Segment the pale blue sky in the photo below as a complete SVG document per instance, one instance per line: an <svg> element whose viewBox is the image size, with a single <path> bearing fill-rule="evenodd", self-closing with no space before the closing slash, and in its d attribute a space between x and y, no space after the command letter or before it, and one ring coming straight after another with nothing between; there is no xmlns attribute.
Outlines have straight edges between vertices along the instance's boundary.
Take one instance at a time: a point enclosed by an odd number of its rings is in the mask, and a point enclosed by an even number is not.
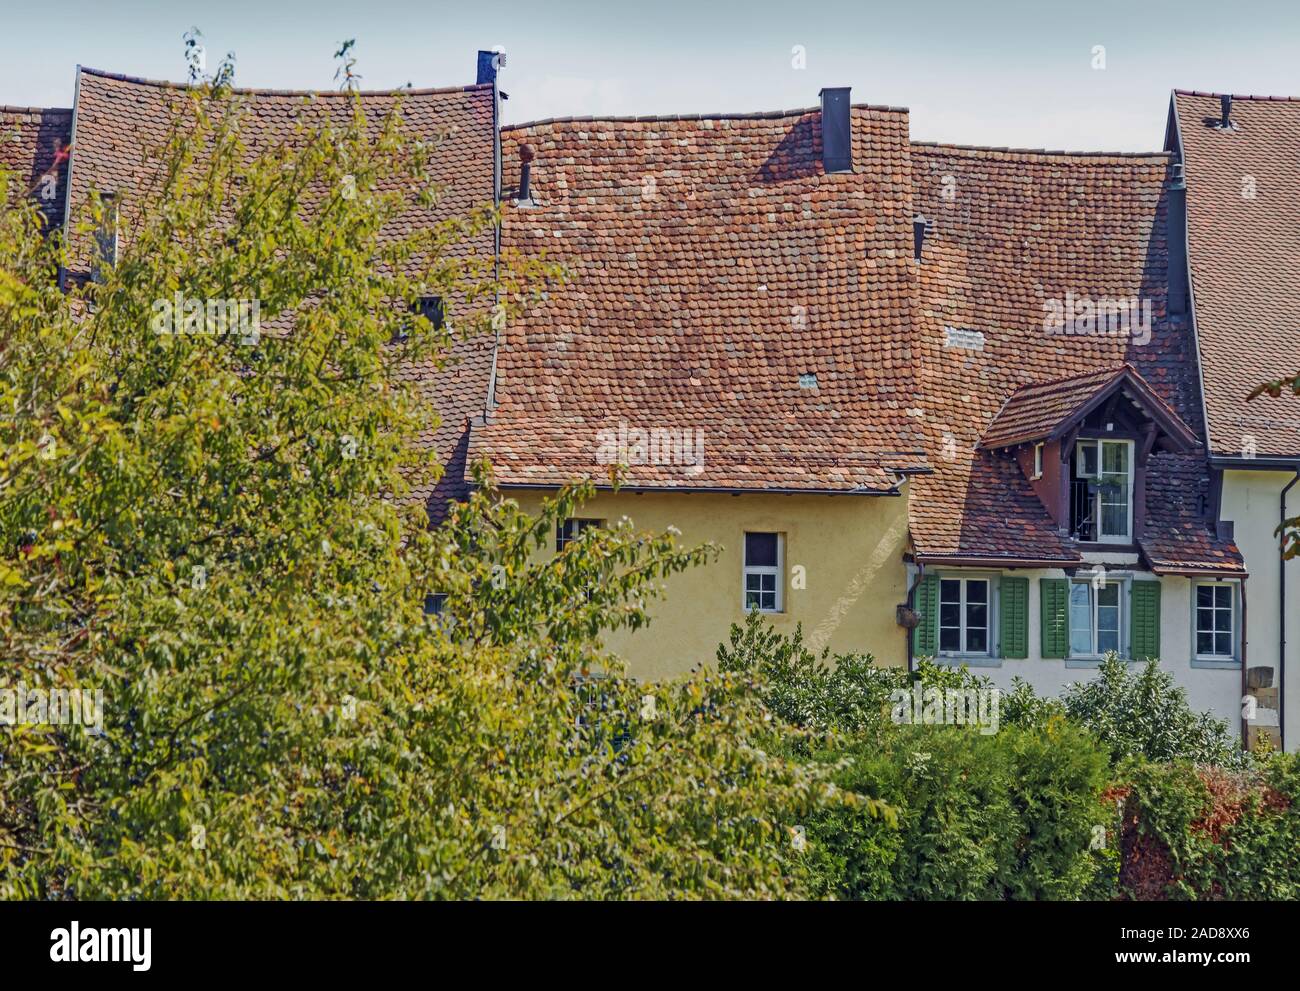
<svg viewBox="0 0 1300 991"><path fill-rule="evenodd" d="M506 122L553 116L772 110L813 105L820 87L850 85L855 101L908 106L914 139L1047 148L1145 150L1160 148L1169 89L1176 87L1300 96L1300 4L1145 0L936 2L808 0L593 2L589 0L482 0L478 2L426 0L225 0L200 4L184 0L70 0L41 4L0 0L8 49L0 66L0 104L69 106L75 64L153 78L184 79L181 33L196 23L205 35L210 58L233 49L239 86L324 89L333 86L332 54L340 41L353 36L365 89L473 83L476 49L500 46L509 56L502 78ZM793 47L804 46L806 69L792 68ZM1094 46L1105 46L1105 69L1093 69Z"/></svg>

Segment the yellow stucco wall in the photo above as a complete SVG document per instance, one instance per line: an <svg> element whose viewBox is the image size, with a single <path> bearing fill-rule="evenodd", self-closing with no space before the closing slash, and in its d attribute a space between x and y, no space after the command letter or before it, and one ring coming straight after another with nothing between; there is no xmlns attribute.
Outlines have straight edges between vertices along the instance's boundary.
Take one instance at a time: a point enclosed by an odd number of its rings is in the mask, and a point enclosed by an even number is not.
<svg viewBox="0 0 1300 991"><path fill-rule="evenodd" d="M605 645L628 662L630 674L648 680L685 673L701 662L712 663L718 643L726 639L731 624L744 622L742 599L743 535L746 531L773 531L785 534L784 612L768 616L777 630L790 633L802 621L805 637L818 651L827 644L833 652L872 652L880 664L906 664L906 636L895 620L895 607L906 599L906 570L902 560L907 538L907 496L791 496L757 493L737 495L603 492L579 511L578 516L612 521L627 516L638 529L660 532L673 525L681 532L680 544L687 548L710 540L724 548L716 561L669 578L666 595L652 603L652 623L638 631L615 631ZM503 493L534 513L544 494L524 489ZM796 567L803 567L806 587L798 589L792 576Z"/></svg>

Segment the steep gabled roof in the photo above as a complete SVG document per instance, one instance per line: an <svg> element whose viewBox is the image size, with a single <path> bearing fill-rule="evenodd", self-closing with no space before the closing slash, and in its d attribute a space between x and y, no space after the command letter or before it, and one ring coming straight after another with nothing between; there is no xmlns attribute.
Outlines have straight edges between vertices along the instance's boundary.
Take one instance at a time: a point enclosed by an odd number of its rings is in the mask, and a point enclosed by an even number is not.
<svg viewBox="0 0 1300 991"><path fill-rule="evenodd" d="M989 425L980 442L981 447L990 450L1029 442L1057 440L1113 395L1122 393L1132 400L1161 430L1166 444L1185 451L1197 443L1196 435L1130 364L1115 368L1025 385L1013 393Z"/></svg>
<svg viewBox="0 0 1300 991"><path fill-rule="evenodd" d="M61 224L66 193L67 158L71 135L72 110L68 109L0 106L0 167L14 174L18 188L9 193L30 196L39 206L49 227L53 228Z"/></svg>
<svg viewBox="0 0 1300 991"><path fill-rule="evenodd" d="M146 196L157 180L154 150L166 144L178 102L188 87L80 68L75 113L76 146L72 154L70 216L75 217L93 189L136 197ZM416 204L394 225L429 224L448 217L463 216L494 200L494 96L492 85L361 93L362 107L374 123L400 100L403 123L408 132L436 144L429 166L430 177L444 190L435 208L427 211ZM486 406L494 343L489 336L455 342L448 366L440 370L430 365L412 365L400 371L401 379L413 383L430 404L430 428L423 439L437 450L446 470L436 490L416 492L414 497L427 502L432 516L441 516L447 499L465 495L464 466L469 418L481 414ZM245 111L241 134L251 153L278 143L294 143L300 127L347 122L352 102L342 93L235 89ZM491 231L449 249L456 256L491 256L495 248ZM90 245L73 235L71 277L85 277Z"/></svg>
<svg viewBox="0 0 1300 991"><path fill-rule="evenodd" d="M1220 95L1188 91L1174 92L1170 116L1181 144L1187 184L1187 216L1191 278L1211 451L1215 456L1238 457L1254 448L1255 455L1300 458L1300 398L1286 391L1278 398L1263 396L1248 402L1247 397L1257 385L1300 372L1300 253L1296 246L1300 222L1300 100L1249 96L1233 97L1230 128L1222 128Z"/></svg>
<svg viewBox="0 0 1300 991"><path fill-rule="evenodd" d="M1197 436L1202 429L1195 360L1187 323L1166 317L1165 155L1074 154L913 144L912 159L916 208L932 224L917 271L921 391L915 413L925 426L935 474L915 480L910 502L912 538L917 555L926 560L1028 561L1069 565L1080 562L1079 549L1061 534L1014 459L980 445L980 440L1007 441L1012 433L985 435L1018 390L1026 390L1009 415L1034 420L1036 400L1048 406L1065 379L1094 395L1127 364L1151 394ZM1225 559L1240 569L1237 548L1217 537L1200 501L1210 490L1203 450L1198 445L1185 454L1153 453L1148 464L1147 532L1142 548L1173 545L1181 558L1212 568ZM1133 301L1150 322L1125 334L1062 331L1053 321L1067 300ZM1158 505L1173 478L1190 487L1194 509L1181 500L1171 515Z"/></svg>
<svg viewBox="0 0 1300 991"><path fill-rule="evenodd" d="M911 189L906 111L858 106L851 110L855 169L851 175L823 173L819 110L737 116L553 121L507 128L503 135L508 176L518 168L515 145L535 145L531 208L510 208L504 222L505 249L555 258L567 265L573 278L506 333L498 359L497 406L488 425L474 432L474 450L491 453L500 481L509 485L551 485L579 477L605 477L600 440L627 430L701 431L703 465L632 463L628 485L648 488L852 492L894 492L901 472L925 469L920 430L907 413L915 391L915 360L910 338Z"/></svg>

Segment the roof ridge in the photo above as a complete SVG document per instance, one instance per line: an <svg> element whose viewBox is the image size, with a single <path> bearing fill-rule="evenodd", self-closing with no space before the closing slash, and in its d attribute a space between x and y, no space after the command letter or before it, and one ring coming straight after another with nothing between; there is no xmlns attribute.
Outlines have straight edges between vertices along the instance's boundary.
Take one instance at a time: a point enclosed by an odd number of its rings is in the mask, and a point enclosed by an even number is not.
<svg viewBox="0 0 1300 991"><path fill-rule="evenodd" d="M366 90L355 91L355 95L364 97L389 96L400 94L417 96L447 94L491 89L491 83L472 85L409 89ZM79 66L80 73L140 85L179 90L187 90L192 88L189 84L163 80L157 80L100 70L85 66ZM232 93L257 96L337 97L354 95L353 91L319 90L308 89L296 90L231 87Z"/></svg>
<svg viewBox="0 0 1300 991"><path fill-rule="evenodd" d="M0 105L0 113L20 113L24 114L39 113L61 113L72 114L72 107L37 107L31 106L27 107L7 105Z"/></svg>
<svg viewBox="0 0 1300 991"><path fill-rule="evenodd" d="M683 114L634 115L579 115L544 118L502 125L501 131L515 130L546 125L568 123L620 123L725 120L779 119L820 112L820 106L770 111L691 113ZM850 109L909 114L907 107L854 103Z"/></svg>
<svg viewBox="0 0 1300 991"><path fill-rule="evenodd" d="M1096 369L1059 378L1045 379L1038 379L1017 387L1008 398L1028 389L1061 385L1083 379L1101 376L1114 376L1122 373L1126 370L1136 373L1136 370L1129 362L1125 361L1117 365Z"/></svg>
<svg viewBox="0 0 1300 991"><path fill-rule="evenodd" d="M1233 100L1251 100L1269 102L1300 102L1300 96L1274 96L1247 94L1226 93L1175 88L1173 92L1180 95L1217 98L1226 95L1231 96Z"/></svg>
<svg viewBox="0 0 1300 991"><path fill-rule="evenodd" d="M1173 154L1166 151L1138 152L1110 151L1079 151L1052 149L986 146L958 144L932 141L913 141L910 146L915 149L928 149L978 153L999 153L1011 155L1029 155L1051 157L1145 159L1167 161Z"/></svg>

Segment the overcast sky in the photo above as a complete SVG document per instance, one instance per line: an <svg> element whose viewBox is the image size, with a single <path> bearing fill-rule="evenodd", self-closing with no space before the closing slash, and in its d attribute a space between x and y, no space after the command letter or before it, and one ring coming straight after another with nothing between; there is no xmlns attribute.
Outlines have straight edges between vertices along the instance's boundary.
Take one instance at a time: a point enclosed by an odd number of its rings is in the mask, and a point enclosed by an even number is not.
<svg viewBox="0 0 1300 991"><path fill-rule="evenodd" d="M643 0L636 2L573 0L366 0L223 0L219 3L180 0L61 0L45 4L0 0L7 50L0 64L0 105L71 106L75 64L149 78L184 79L182 33L195 24L203 31L211 63L226 50L236 53L238 86L304 89L333 87L333 53L341 40L354 37L364 88L472 84L477 49L499 47L509 56L502 79L507 123L552 116L756 111L811 106L822 86L851 86L854 101L910 107L914 140L1090 150L1151 150L1161 148L1169 90L1174 87L1273 95L1300 95L1300 3L1124 0L935 2L860 0L690 0Z"/></svg>

